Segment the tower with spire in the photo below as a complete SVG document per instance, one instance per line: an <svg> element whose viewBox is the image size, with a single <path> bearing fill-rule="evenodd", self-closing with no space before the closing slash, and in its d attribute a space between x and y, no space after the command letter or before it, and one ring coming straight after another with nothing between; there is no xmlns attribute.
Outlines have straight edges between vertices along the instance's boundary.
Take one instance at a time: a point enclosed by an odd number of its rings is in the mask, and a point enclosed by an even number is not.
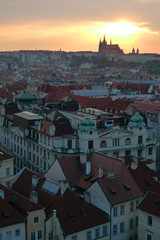
<svg viewBox="0 0 160 240"><path fill-rule="evenodd" d="M107 42L105 36L105 34L102 42L100 38L99 45L99 47L98 52L106 55L116 55L123 54L123 50L121 49L120 48L118 44L112 44L112 40L110 38L110 44L107 44Z"/></svg>

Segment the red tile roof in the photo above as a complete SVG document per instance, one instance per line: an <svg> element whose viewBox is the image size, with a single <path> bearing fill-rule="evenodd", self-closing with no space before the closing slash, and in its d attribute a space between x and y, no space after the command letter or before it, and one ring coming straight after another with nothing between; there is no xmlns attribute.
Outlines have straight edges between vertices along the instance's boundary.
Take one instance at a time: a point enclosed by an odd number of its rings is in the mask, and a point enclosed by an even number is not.
<svg viewBox="0 0 160 240"><path fill-rule="evenodd" d="M6 159L14 157L12 156L14 155L12 155L7 151L1 147L0 148L0 160L5 160Z"/></svg>
<svg viewBox="0 0 160 240"><path fill-rule="evenodd" d="M72 157L63 157L58 160L66 178L68 180L71 187L78 187L86 191L96 180L100 186L111 204L119 204L117 203L128 201L137 197L142 196L142 192L138 186L136 182L126 167L123 162L97 153L93 153L93 155L88 155L88 160L91 161L91 173L88 175L86 175L85 170L85 164L81 164L76 158ZM98 178L98 169L101 164L103 167L103 178L101 179ZM112 168L115 172L115 178L111 179L108 178L108 170L112 170ZM110 187L112 187L116 190L115 195L110 191ZM127 189L126 185L129 185L129 190Z"/></svg>
<svg viewBox="0 0 160 240"><path fill-rule="evenodd" d="M65 235L66 235L96 226L107 223L108 219L105 213L95 207L90 205L70 191L68 188L62 197L58 191L56 196L47 192L47 191L43 190L42 185L46 179L43 177L39 179L37 186L33 188L38 194L38 200L39 204L45 208L46 213L47 217L53 214L53 210L57 210L57 217L59 218L60 224L63 230ZM35 175L38 177L40 176L28 169L24 169L23 173L20 176L14 184L13 187L14 190L20 193L28 198L30 197L30 191L33 190L32 183L32 176ZM73 178L76 176L73 172Z"/></svg>
<svg viewBox="0 0 160 240"><path fill-rule="evenodd" d="M136 182L144 194L148 191L150 191L158 193L160 192L160 183L159 183L152 177L155 176L152 170L148 170L150 169L146 166L145 167L143 166L144 164L142 163L141 162L137 168L138 169L133 170L129 168L130 171Z"/></svg>
<svg viewBox="0 0 160 240"><path fill-rule="evenodd" d="M140 209L146 212L154 215L160 217L160 194L151 192L147 192L147 193L143 199L140 203L138 207Z"/></svg>
<svg viewBox="0 0 160 240"><path fill-rule="evenodd" d="M23 196L15 191L4 186L5 185L0 184L0 189L3 190L4 194L4 198L14 209L16 211L19 213L15 215L15 222L20 220L20 219L19 215L20 213L23 216L27 216L29 211L35 211L43 208L40 205L33 202L24 196ZM7 203L5 203L6 208L7 207ZM16 218L17 216L17 220Z"/></svg>
<svg viewBox="0 0 160 240"><path fill-rule="evenodd" d="M104 212L91 205L87 203L68 189L67 190L63 197L58 197L53 205L53 209L56 209L58 218L59 218L60 224L62 227L65 235L67 235L88 229L108 222L108 218Z"/></svg>
<svg viewBox="0 0 160 240"><path fill-rule="evenodd" d="M6 199L2 199L0 196L0 210L1 208L0 215L0 228L15 224L21 223L24 222L23 216L22 216L20 212L15 209L15 208L11 206Z"/></svg>
<svg viewBox="0 0 160 240"><path fill-rule="evenodd" d="M29 199L30 199L30 192L33 190L37 192L38 194L38 203L42 206L47 208L55 199L55 196L54 196L47 192L42 189L42 186L46 179L47 178L42 177L41 179L40 176L34 172L26 168L25 168L23 172L19 177L15 183L13 184L12 189L17 192L21 194ZM34 186L33 188L32 184L32 176L34 175L38 177L38 183L35 188Z"/></svg>

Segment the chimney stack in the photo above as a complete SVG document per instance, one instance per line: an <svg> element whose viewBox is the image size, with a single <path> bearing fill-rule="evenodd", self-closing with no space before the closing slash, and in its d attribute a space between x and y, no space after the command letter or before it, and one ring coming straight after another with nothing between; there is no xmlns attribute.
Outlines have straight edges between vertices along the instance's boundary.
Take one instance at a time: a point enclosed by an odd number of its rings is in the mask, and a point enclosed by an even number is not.
<svg viewBox="0 0 160 240"><path fill-rule="evenodd" d="M83 153L85 154L80 154L80 161L82 164L86 163L87 159L87 154Z"/></svg>
<svg viewBox="0 0 160 240"><path fill-rule="evenodd" d="M111 169L109 170L108 171L108 178L112 179L115 178L115 170Z"/></svg>
<svg viewBox="0 0 160 240"><path fill-rule="evenodd" d="M68 186L68 181L66 180L60 180L59 183L60 183L61 191L61 195L63 196Z"/></svg>
<svg viewBox="0 0 160 240"><path fill-rule="evenodd" d="M99 167L99 178L102 178L103 176L103 166L101 164Z"/></svg>
<svg viewBox="0 0 160 240"><path fill-rule="evenodd" d="M138 166L138 159L136 158L134 158L131 163L131 168L132 170L136 170Z"/></svg>
<svg viewBox="0 0 160 240"><path fill-rule="evenodd" d="M91 172L91 163L92 162L88 161L86 163L86 175L89 175Z"/></svg>
<svg viewBox="0 0 160 240"><path fill-rule="evenodd" d="M5 194L4 196L4 192L1 188L0 191L0 196L3 200L4 198Z"/></svg>
<svg viewBox="0 0 160 240"><path fill-rule="evenodd" d="M90 193L86 191L84 194L84 200L88 203L90 203Z"/></svg>

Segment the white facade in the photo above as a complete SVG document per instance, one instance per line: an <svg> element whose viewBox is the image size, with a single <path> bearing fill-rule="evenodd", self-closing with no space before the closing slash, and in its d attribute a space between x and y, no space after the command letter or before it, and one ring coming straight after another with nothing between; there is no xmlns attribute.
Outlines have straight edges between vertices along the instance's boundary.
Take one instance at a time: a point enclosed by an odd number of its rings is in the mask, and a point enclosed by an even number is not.
<svg viewBox="0 0 160 240"><path fill-rule="evenodd" d="M140 209L139 210L139 217L138 234L138 239L143 240L149 239L152 240L156 240L160 239L160 217L154 215Z"/></svg>
<svg viewBox="0 0 160 240"><path fill-rule="evenodd" d="M119 240L128 239L132 236L134 240L135 239L138 233L138 211L136 208L137 203L139 202L140 198L133 199L133 200L120 203L115 205L111 205L109 201L105 195L97 182L95 182L87 191L89 194L90 203L109 214L109 216L111 220L111 230L110 228L111 234L111 239L114 240Z"/></svg>
<svg viewBox="0 0 160 240"><path fill-rule="evenodd" d="M0 228L0 239L5 240L5 239L10 240L16 239L17 240L26 240L26 233L25 222L21 223L19 223L4 227Z"/></svg>

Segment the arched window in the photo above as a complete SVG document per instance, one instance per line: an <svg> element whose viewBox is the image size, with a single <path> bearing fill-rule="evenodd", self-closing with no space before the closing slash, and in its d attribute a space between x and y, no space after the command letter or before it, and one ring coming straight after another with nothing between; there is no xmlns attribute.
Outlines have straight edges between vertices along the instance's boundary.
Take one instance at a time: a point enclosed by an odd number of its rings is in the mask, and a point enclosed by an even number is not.
<svg viewBox="0 0 160 240"><path fill-rule="evenodd" d="M101 141L100 146L100 148L103 148L107 146L106 141L102 140L104 141Z"/></svg>
<svg viewBox="0 0 160 240"><path fill-rule="evenodd" d="M131 143L131 139L129 138L128 137L125 141L125 145L130 145Z"/></svg>

